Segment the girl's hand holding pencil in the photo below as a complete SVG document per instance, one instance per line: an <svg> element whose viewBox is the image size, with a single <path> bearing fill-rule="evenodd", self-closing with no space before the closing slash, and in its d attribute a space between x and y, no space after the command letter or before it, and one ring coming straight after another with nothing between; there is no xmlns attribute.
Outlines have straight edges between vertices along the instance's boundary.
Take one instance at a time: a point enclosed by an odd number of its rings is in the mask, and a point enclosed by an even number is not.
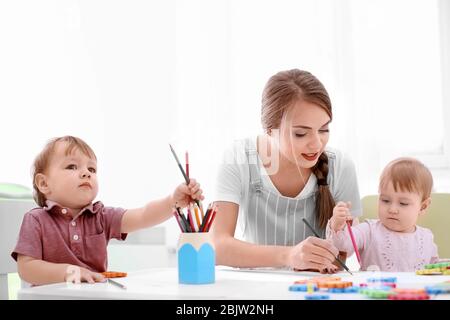
<svg viewBox="0 0 450 320"><path fill-rule="evenodd" d="M352 221L353 218L350 212L351 203L349 202L346 203L341 201L337 203L333 210L333 215L330 220L330 225L331 229L335 231L339 231L343 229L345 226L347 221Z"/></svg>
<svg viewBox="0 0 450 320"><path fill-rule="evenodd" d="M357 257L357 259L360 265L362 265L361 258L355 238L352 229L352 224L353 218L350 212L351 202L344 203L346 202L338 202L338 203L333 210L333 215L330 221L330 225L331 229L337 232L343 229L347 224L347 229L349 233L352 243L353 248Z"/></svg>

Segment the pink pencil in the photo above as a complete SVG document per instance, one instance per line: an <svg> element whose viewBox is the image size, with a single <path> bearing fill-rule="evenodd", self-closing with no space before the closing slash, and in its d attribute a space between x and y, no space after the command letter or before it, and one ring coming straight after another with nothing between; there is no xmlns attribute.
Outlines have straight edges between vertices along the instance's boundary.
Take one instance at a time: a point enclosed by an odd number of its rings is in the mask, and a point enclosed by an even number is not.
<svg viewBox="0 0 450 320"><path fill-rule="evenodd" d="M350 221L346 221L347 223L348 230L350 235L353 246L357 257L357 259L360 265L362 265L361 263L361 259L356 242L353 234L351 226Z"/></svg>

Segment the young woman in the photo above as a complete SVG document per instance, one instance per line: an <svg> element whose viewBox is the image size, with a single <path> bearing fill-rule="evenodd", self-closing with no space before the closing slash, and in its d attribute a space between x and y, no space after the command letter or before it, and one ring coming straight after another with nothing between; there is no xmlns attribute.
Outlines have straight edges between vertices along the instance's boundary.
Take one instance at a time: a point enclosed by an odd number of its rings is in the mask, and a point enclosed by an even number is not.
<svg viewBox="0 0 450 320"><path fill-rule="evenodd" d="M266 134L236 142L226 153L218 173L215 200L220 210L212 229L215 240L218 264L240 267L287 267L300 270L313 269L321 271L334 271L338 268L333 263L339 252L330 242L314 237L304 224L302 218L307 219L324 239L326 225L333 212L334 204L339 201L352 201L352 213L354 217L361 215L361 206L354 164L340 152L326 148L329 137L329 125L332 119L332 110L329 96L322 83L309 72L294 69L280 72L270 78L263 92L261 120ZM234 237L238 220L243 232L243 240Z"/></svg>

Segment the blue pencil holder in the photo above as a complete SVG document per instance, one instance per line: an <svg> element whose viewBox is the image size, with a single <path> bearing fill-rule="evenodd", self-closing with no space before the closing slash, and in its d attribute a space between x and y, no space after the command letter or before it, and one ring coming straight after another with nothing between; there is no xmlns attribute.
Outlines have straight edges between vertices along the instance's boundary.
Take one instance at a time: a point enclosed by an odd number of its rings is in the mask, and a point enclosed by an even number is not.
<svg viewBox="0 0 450 320"><path fill-rule="evenodd" d="M209 233L205 232L197 232L195 233L182 233L179 238L177 254L179 283L184 284L207 284L215 282L215 249Z"/></svg>

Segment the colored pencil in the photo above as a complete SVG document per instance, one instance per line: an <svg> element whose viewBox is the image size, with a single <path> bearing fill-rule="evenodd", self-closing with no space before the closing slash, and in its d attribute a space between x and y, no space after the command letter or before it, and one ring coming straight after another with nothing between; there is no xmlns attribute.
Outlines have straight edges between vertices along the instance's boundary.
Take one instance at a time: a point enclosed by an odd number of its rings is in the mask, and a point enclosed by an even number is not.
<svg viewBox="0 0 450 320"><path fill-rule="evenodd" d="M187 208L187 214L188 218L187 218L189 223L192 230L195 230L194 223L194 219L192 215L192 211L190 209L192 205L190 203Z"/></svg>
<svg viewBox="0 0 450 320"><path fill-rule="evenodd" d="M189 177L186 174L178 158L178 157L175 152L171 144L169 144L171 151L180 169L181 173L182 173L187 185L189 185L190 181Z"/></svg>
<svg viewBox="0 0 450 320"><path fill-rule="evenodd" d="M183 223L185 226L186 233L187 232L193 232L196 230L192 231L192 230L189 223L186 219L184 215L185 214L182 214L179 207L176 207L176 209L183 222Z"/></svg>
<svg viewBox="0 0 450 320"><path fill-rule="evenodd" d="M188 153L186 150L185 157L185 168L187 177L189 178L189 160Z"/></svg>
<svg viewBox="0 0 450 320"><path fill-rule="evenodd" d="M210 218L205 228L205 232L209 232L210 229L215 218L216 214L218 210L218 209L216 206L211 213L210 216Z"/></svg>
<svg viewBox="0 0 450 320"><path fill-rule="evenodd" d="M185 231L181 224L180 219L176 210L175 212L174 210L173 214L181 231L181 232L185 232Z"/></svg>
<svg viewBox="0 0 450 320"><path fill-rule="evenodd" d="M201 223L200 220L199 211L197 206L194 206L194 210L196 222L199 228L200 228Z"/></svg>
<svg viewBox="0 0 450 320"><path fill-rule="evenodd" d="M347 228L349 232L353 246L357 259L360 265L362 265L361 263L361 259L360 255L352 230L350 221L346 221L347 225Z"/></svg>
<svg viewBox="0 0 450 320"><path fill-rule="evenodd" d="M110 283L120 288L125 290L127 289L126 286L116 281L109 278L107 279L108 283Z"/></svg>
<svg viewBox="0 0 450 320"><path fill-rule="evenodd" d="M190 203L187 208L187 218L183 213L180 207L174 206L173 214L182 232L209 232L218 210L218 206L212 203L208 205L208 208L203 218L200 218L199 213L199 208L195 206L197 205Z"/></svg>
<svg viewBox="0 0 450 320"><path fill-rule="evenodd" d="M189 185L190 181L190 179L186 174L186 173L181 164L171 144L169 144L171 151L175 159L182 174L185 180L187 185ZM195 199L194 201L196 202L199 207L199 200Z"/></svg>
<svg viewBox="0 0 450 320"><path fill-rule="evenodd" d="M204 232L205 227L209 218L210 214L212 210L212 208L211 203L208 207L204 217L201 224L200 228L200 232Z"/></svg>

